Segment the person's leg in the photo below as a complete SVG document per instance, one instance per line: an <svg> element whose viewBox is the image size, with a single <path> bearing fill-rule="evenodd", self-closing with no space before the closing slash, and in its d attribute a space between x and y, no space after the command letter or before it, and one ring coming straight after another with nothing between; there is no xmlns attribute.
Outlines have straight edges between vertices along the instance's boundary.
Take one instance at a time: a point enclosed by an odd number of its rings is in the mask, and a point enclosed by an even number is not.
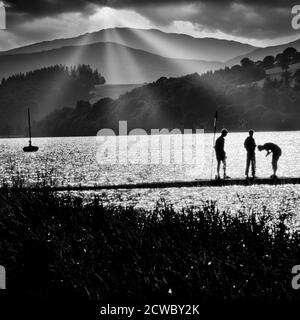
<svg viewBox="0 0 300 320"><path fill-rule="evenodd" d="M273 162L274 160L273 167L274 175L276 175L278 168L278 163L280 156L280 154L276 155L273 155Z"/></svg>
<svg viewBox="0 0 300 320"><path fill-rule="evenodd" d="M245 174L248 178L249 173L250 163L250 156L248 152L247 154L246 165Z"/></svg>
<svg viewBox="0 0 300 320"><path fill-rule="evenodd" d="M252 159L252 176L255 177L256 173L256 156L257 155L253 154Z"/></svg>
<svg viewBox="0 0 300 320"><path fill-rule="evenodd" d="M224 157L223 161L223 165L224 179L227 177L226 173L227 165L226 161L226 157Z"/></svg>
<svg viewBox="0 0 300 320"><path fill-rule="evenodd" d="M278 161L279 157L278 156L273 154L272 161L272 167L274 176L276 176L277 171L278 167Z"/></svg>
<svg viewBox="0 0 300 320"><path fill-rule="evenodd" d="M217 176L219 179L220 175L220 170L221 160L219 159L217 159Z"/></svg>

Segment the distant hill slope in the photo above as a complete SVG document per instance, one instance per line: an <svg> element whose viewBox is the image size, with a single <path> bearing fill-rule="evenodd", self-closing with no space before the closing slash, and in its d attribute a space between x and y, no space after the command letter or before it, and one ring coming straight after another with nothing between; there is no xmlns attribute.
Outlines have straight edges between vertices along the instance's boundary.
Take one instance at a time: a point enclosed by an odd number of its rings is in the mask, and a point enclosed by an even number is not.
<svg viewBox="0 0 300 320"><path fill-rule="evenodd" d="M107 29L92 33L79 36L74 38L62 39L38 43L4 52L0 52L0 55L29 53L46 51L67 46L76 46L86 44L91 44L99 42L112 42L121 44L135 49L139 49L151 53L170 58L199 60L214 61L214 60L224 62L235 57L251 52L256 48L247 44L232 41L209 38L195 38L184 34L166 33L154 29L148 30L124 28L115 28L113 29Z"/></svg>
<svg viewBox="0 0 300 320"><path fill-rule="evenodd" d="M226 62L226 65L230 66L234 65L239 64L242 59L246 57L254 61L262 60L263 59L267 56L275 56L280 53L284 51L287 48L292 47L300 51L300 38L299 40L281 45L276 46L272 46L264 48L260 48L256 49L249 53L238 56L237 57Z"/></svg>
<svg viewBox="0 0 300 320"><path fill-rule="evenodd" d="M30 107L32 121L40 120L46 116L51 112L67 106L74 106L78 100L91 100L91 91L93 91L96 85L104 84L105 80L99 73L87 66L81 65L71 70L63 66L54 65L50 67L37 70L24 74L17 74L7 79L2 80L0 86L0 109L1 113L0 122L0 136L20 135L25 133L27 129L27 108Z"/></svg>
<svg viewBox="0 0 300 320"><path fill-rule="evenodd" d="M89 64L93 69L97 69L103 74L108 84L124 84L150 82L155 80L161 76L172 77L182 76L186 74L197 72L201 74L209 70L214 70L220 68L223 64L216 62L197 61L191 60L170 59L139 50L133 49L119 44L111 43L98 43L90 45L68 47L30 54L24 54L6 55L0 56L0 78L21 72L25 72L53 65L60 64L70 66L81 64Z"/></svg>
<svg viewBox="0 0 300 320"><path fill-rule="evenodd" d="M269 79L274 80L280 81L283 80L283 71L281 67L280 66L276 66L276 67L266 70L266 75L267 75ZM293 87L295 83L294 78L295 74L300 68L300 63L297 63L290 65L287 70L290 76L290 83Z"/></svg>
<svg viewBox="0 0 300 320"><path fill-rule="evenodd" d="M128 120L128 131L138 127L146 130L166 128L193 129L203 129L207 132L211 132L213 128L213 120L216 110L218 110L218 129L225 127L230 131L246 131L252 128L257 131L300 130L299 119L300 88L292 88L283 84L273 83L260 87L254 85L240 86L235 85L234 80L228 81L233 72L244 74L241 68L240 72L235 70L201 76L194 74L179 78L162 78L153 83L147 84L121 96L116 100L105 98L93 104L86 102L78 102L75 108L68 108L55 111L39 122L33 123L33 133L37 136L89 136L96 135L101 128L109 128L118 133L119 120Z"/></svg>
<svg viewBox="0 0 300 320"><path fill-rule="evenodd" d="M115 99L119 98L119 96L131 91L135 89L136 88L143 86L143 84L128 84L118 85L102 84L104 85L100 85L96 86L94 91L93 92L93 96L91 100L89 102L94 103L100 100L100 99L107 98Z"/></svg>

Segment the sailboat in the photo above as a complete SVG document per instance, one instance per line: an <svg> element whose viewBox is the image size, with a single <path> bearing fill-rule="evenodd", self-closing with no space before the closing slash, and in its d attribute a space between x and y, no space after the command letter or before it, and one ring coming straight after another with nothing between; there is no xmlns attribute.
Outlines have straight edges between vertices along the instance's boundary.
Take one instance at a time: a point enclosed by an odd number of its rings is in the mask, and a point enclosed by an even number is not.
<svg viewBox="0 0 300 320"><path fill-rule="evenodd" d="M28 107L28 120L29 136L30 140L29 141L29 146L24 147L23 150L24 152L28 153L32 152L36 152L40 149L36 146L32 146L32 142L31 129L30 110Z"/></svg>

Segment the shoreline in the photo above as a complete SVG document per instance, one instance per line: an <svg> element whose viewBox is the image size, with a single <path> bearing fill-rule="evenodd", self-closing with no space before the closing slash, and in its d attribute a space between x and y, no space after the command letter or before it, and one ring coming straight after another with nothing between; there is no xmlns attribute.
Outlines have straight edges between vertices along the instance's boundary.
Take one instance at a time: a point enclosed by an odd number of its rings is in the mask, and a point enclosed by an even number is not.
<svg viewBox="0 0 300 320"><path fill-rule="evenodd" d="M97 133L94 134L96 135L83 135L61 136L38 136L32 135L32 138L37 139L66 138L97 138ZM293 132L297 133L300 132L300 128L296 130L255 130L256 133L288 133ZM24 135L16 135L16 137L4 136L0 136L0 140L13 139L28 139L28 137ZM244 129L246 130L245 131L235 130L230 130L230 133L239 134L248 134L249 130ZM200 134L208 134L210 135L214 133L213 131L206 131ZM112 135L109 137L120 137L125 136L127 135ZM199 128L197 129L193 129L193 135L195 134L196 130L199 130ZM148 132L147 130L140 128L146 131L149 136L151 132ZM167 128L160 128L162 129L151 129L154 130L161 130L165 129ZM172 129L168 128L166 129L172 131L176 128ZM174 134L169 134L172 135L180 135L175 132ZM185 130L182 128L179 129L183 132ZM136 135L131 135L134 136Z"/></svg>

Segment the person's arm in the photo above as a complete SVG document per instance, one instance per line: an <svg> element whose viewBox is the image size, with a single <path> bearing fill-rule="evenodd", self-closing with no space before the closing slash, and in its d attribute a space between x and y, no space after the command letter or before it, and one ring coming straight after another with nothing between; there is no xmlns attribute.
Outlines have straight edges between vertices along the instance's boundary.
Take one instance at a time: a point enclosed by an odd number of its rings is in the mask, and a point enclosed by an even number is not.
<svg viewBox="0 0 300 320"><path fill-rule="evenodd" d="M273 152L271 150L267 150L266 158L267 157Z"/></svg>

